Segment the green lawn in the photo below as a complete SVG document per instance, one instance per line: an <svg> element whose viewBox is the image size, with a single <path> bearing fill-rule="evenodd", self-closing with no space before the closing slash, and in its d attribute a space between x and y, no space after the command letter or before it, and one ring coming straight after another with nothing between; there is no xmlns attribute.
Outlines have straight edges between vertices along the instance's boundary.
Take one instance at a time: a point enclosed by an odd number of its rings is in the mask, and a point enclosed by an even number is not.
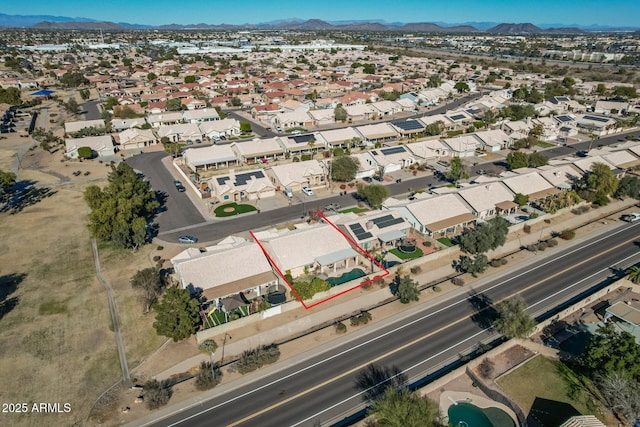
<svg viewBox="0 0 640 427"><path fill-rule="evenodd" d="M388 252L392 254L403 260L408 259L412 259L417 258L423 256L423 252L420 248L416 248L415 252L411 253L405 253L396 248L389 250Z"/></svg>
<svg viewBox="0 0 640 427"><path fill-rule="evenodd" d="M454 246L454 244L450 239L446 237L442 237L437 239L438 242L448 247L450 247Z"/></svg>
<svg viewBox="0 0 640 427"><path fill-rule="evenodd" d="M361 208L355 207L353 208L346 209L344 210L340 210L339 213L356 213L356 214L368 211L370 210L367 208Z"/></svg>
<svg viewBox="0 0 640 427"><path fill-rule="evenodd" d="M542 141L538 141L535 145L544 148L556 147L555 146L555 144L549 143Z"/></svg>
<svg viewBox="0 0 640 427"><path fill-rule="evenodd" d="M255 211L258 209L252 205L243 204L239 204L235 203L230 203L222 205L218 207L214 210L215 217L224 217L236 215L249 212ZM226 212L227 208L233 208L233 211Z"/></svg>
<svg viewBox="0 0 640 427"><path fill-rule="evenodd" d="M576 415L587 415L596 413L590 400L590 396L583 387L574 380L575 376L562 362L547 359L541 356L537 356L532 359L511 373L501 378L498 382L511 398L519 404L527 415L533 415L545 426L559 426L570 417Z"/></svg>

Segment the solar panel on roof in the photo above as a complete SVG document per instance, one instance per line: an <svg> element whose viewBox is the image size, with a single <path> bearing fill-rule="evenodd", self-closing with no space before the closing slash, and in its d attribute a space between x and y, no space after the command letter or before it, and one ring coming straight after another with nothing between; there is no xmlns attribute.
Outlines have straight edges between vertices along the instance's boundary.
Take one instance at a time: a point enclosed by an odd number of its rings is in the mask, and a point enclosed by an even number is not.
<svg viewBox="0 0 640 427"><path fill-rule="evenodd" d="M395 146L397 147L393 147L379 150L385 155L389 155L394 154L405 152L406 152L405 148L402 146Z"/></svg>
<svg viewBox="0 0 640 427"><path fill-rule="evenodd" d="M264 175L262 171L251 171L253 172L241 173L243 174L238 174L235 176L236 180L234 184L236 186L241 186L246 185L247 182L253 177L257 178L256 179L260 178L264 178Z"/></svg>
<svg viewBox="0 0 640 427"><path fill-rule="evenodd" d="M557 100L561 102L567 102L570 100L566 97L556 97Z"/></svg>
<svg viewBox="0 0 640 427"><path fill-rule="evenodd" d="M609 119L601 117L595 116L586 115L585 114L584 119L601 122L608 122L609 120Z"/></svg>
<svg viewBox="0 0 640 427"><path fill-rule="evenodd" d="M421 123L416 120L408 120L404 121L396 121L392 122L392 124L401 129L406 131L424 129L425 126Z"/></svg>
<svg viewBox="0 0 640 427"><path fill-rule="evenodd" d="M293 140L296 144L300 144L307 143L312 139L314 139L312 134L306 134L304 135L300 135L290 136L289 138Z"/></svg>
<svg viewBox="0 0 640 427"><path fill-rule="evenodd" d="M377 224L378 228L382 229L393 225L403 223L405 219L401 218L391 218L393 219Z"/></svg>
<svg viewBox="0 0 640 427"><path fill-rule="evenodd" d="M219 186L220 185L224 185L226 181L230 179L228 176L224 176L226 177L220 177L216 179Z"/></svg>
<svg viewBox="0 0 640 427"><path fill-rule="evenodd" d="M564 115L560 116L556 116L556 119L562 122L567 122L572 120L572 118L568 116Z"/></svg>
<svg viewBox="0 0 640 427"><path fill-rule="evenodd" d="M456 115L450 117L450 118L455 121L456 120L462 120L466 118L466 116L462 114L458 114Z"/></svg>
<svg viewBox="0 0 640 427"><path fill-rule="evenodd" d="M367 239L373 237L373 235L369 232L365 231L361 224L357 223L355 224L350 224L349 226L352 231L356 237L357 240L362 240Z"/></svg>
<svg viewBox="0 0 640 427"><path fill-rule="evenodd" d="M373 219L372 222L376 225L383 222L388 221L391 219L393 219L393 215L386 215L381 217Z"/></svg>
<svg viewBox="0 0 640 427"><path fill-rule="evenodd" d="M473 115L482 112L478 109L477 109L470 108L465 111Z"/></svg>

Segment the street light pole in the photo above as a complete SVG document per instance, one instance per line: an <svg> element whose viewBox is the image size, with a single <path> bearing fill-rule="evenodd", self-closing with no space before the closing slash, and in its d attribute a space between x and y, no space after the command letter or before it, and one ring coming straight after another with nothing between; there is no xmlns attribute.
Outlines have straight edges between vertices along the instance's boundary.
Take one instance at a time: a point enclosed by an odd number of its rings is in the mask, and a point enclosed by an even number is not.
<svg viewBox="0 0 640 427"><path fill-rule="evenodd" d="M215 382L215 370L213 360L213 355L216 353L214 352L210 352L210 361L212 377Z"/></svg>

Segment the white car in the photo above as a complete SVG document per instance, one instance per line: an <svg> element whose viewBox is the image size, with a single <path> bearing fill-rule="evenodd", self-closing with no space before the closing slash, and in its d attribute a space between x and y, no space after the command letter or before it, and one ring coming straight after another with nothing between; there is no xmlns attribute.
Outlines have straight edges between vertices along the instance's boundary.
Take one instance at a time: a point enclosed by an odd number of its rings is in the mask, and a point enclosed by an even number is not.
<svg viewBox="0 0 640 427"><path fill-rule="evenodd" d="M303 187L302 190L302 192L309 196L313 196L314 193L313 192L309 187Z"/></svg>
<svg viewBox="0 0 640 427"><path fill-rule="evenodd" d="M634 222L640 220L640 213L629 213L631 214L626 214L621 217L622 220L625 221L630 222Z"/></svg>

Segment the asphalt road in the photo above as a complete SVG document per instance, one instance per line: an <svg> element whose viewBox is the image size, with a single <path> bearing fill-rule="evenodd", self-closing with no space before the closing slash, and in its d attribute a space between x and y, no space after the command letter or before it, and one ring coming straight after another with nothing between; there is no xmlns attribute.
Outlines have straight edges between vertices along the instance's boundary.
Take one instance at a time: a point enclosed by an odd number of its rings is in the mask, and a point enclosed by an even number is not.
<svg viewBox="0 0 640 427"><path fill-rule="evenodd" d="M82 104L82 108L84 112L85 120L96 120L101 118L101 114L100 110L98 106L100 104L100 100L90 100Z"/></svg>
<svg viewBox="0 0 640 427"><path fill-rule="evenodd" d="M573 248L521 268L477 288L469 294L447 300L431 307L419 306L397 316L399 320L391 320L355 340L345 336L343 344L269 375L254 374L255 381L246 383L187 410L175 414L154 425L163 426L207 426L211 424L233 426L310 426L319 423L335 423L362 407L362 396L355 386L355 378L359 371L371 363L383 366L395 366L407 374L412 383L447 365L460 354L466 354L486 338L495 338L486 327L486 317L478 312L478 308L519 294L528 302L531 314L538 316L556 307L561 303L599 284L607 277L640 261L640 253L635 241L640 235L640 222L626 225L602 237L594 238Z"/></svg>

